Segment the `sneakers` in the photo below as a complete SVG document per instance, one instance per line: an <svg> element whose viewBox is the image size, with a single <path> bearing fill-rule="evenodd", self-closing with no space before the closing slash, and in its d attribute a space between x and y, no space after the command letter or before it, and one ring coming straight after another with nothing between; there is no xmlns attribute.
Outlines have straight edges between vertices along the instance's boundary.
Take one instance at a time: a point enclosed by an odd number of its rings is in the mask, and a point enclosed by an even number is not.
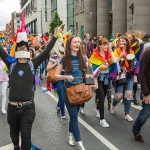
<svg viewBox="0 0 150 150"><path fill-rule="evenodd" d="M94 109L96 113L96 117L99 118L100 118L100 114L99 109L95 109L97 108Z"/></svg>
<svg viewBox="0 0 150 150"><path fill-rule="evenodd" d="M100 125L105 128L109 128L109 124L107 123L105 119L101 120L100 121Z"/></svg>
<svg viewBox="0 0 150 150"><path fill-rule="evenodd" d="M115 111L115 107L113 105L110 107L110 111L113 115Z"/></svg>
<svg viewBox="0 0 150 150"><path fill-rule="evenodd" d="M76 142L78 149L79 150L86 150L83 145L82 141L78 141L80 142Z"/></svg>
<svg viewBox="0 0 150 150"><path fill-rule="evenodd" d="M75 144L74 140L73 139L73 134L69 132L68 135L68 141L70 146L74 146Z"/></svg>
<svg viewBox="0 0 150 150"><path fill-rule="evenodd" d="M132 129L132 131L134 135L135 140L141 143L144 143L144 140L141 135L140 132L137 132Z"/></svg>
<svg viewBox="0 0 150 150"><path fill-rule="evenodd" d="M57 111L57 115L60 116L61 115L60 108L56 106Z"/></svg>
<svg viewBox="0 0 150 150"><path fill-rule="evenodd" d="M63 124L67 124L68 122L66 117L64 115L61 119L61 123Z"/></svg>
<svg viewBox="0 0 150 150"><path fill-rule="evenodd" d="M126 120L130 122L134 120L133 119L129 114L126 114L125 117Z"/></svg>
<svg viewBox="0 0 150 150"><path fill-rule="evenodd" d="M85 115L84 109L81 107L80 109L80 113L83 115Z"/></svg>
<svg viewBox="0 0 150 150"><path fill-rule="evenodd" d="M4 116L6 113L7 113L5 109L2 109L1 112Z"/></svg>

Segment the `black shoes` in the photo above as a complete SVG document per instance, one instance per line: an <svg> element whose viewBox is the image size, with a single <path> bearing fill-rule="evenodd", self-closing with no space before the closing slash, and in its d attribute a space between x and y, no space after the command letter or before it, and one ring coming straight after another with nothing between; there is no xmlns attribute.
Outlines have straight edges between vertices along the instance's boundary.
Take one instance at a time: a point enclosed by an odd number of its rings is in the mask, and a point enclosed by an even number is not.
<svg viewBox="0 0 150 150"><path fill-rule="evenodd" d="M141 135L140 132L135 132L132 128L132 131L134 135L135 140L141 143L144 143L144 140Z"/></svg>
<svg viewBox="0 0 150 150"><path fill-rule="evenodd" d="M133 102L135 105L139 105L139 103L135 96L132 98L134 98Z"/></svg>
<svg viewBox="0 0 150 150"><path fill-rule="evenodd" d="M43 77L42 76L38 77L41 79L39 80L43 80Z"/></svg>

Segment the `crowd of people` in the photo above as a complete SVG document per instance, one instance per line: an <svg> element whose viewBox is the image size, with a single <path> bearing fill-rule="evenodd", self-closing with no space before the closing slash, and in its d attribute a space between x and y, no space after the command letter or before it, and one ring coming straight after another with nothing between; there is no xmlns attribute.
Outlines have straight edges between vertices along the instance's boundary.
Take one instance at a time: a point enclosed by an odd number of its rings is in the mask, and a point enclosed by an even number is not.
<svg viewBox="0 0 150 150"><path fill-rule="evenodd" d="M76 85L83 82L83 72L88 67L92 68L95 82L98 86L95 91L95 107L96 117L99 118L101 127L106 128L110 127L108 122L106 120L107 116L104 115L105 109L104 105L105 99L107 96L108 104L108 109L112 115L115 113L115 109L121 100L124 105L124 119L130 122L134 120L130 114L131 105L132 101L135 105L139 105L136 94L138 84L141 84L141 97L143 109L140 112L133 126L132 130L135 140L141 142L145 142L140 133L141 128L149 117L150 113L149 109L150 105L150 60L150 40L146 44L132 33L117 36L113 41L108 40L104 35L99 35L98 38L94 37L91 41L90 35L86 33L83 41L77 36L72 36L68 39L64 49L61 53L61 58L53 48L61 29L59 27L55 29L53 36L49 42L44 41L38 42L34 45L26 39L26 35L22 35L18 33L18 38L16 48L16 61L13 62L8 59L10 50L7 49L8 46L4 44L0 46L0 90L2 97L2 107L1 111L4 116L7 112L8 123L10 127L10 136L14 145L14 150L31 150L31 130L35 115L34 95L35 93L35 83L34 79L36 74L42 81L44 73L46 77L49 71L57 67L55 74L56 82L54 83L46 83L47 90L57 89L58 96L59 100L56 107L57 114L61 116L61 123L67 125L68 121L65 114L65 106L66 106L70 117L69 121L68 140L69 145L74 146L76 144L79 150L85 150L85 148L82 141L78 124L78 115L79 111L82 115L86 115L85 107L86 107L85 103L78 105L74 105L70 104L66 93L66 88ZM8 107L6 112L6 103L7 99L6 92L9 85L9 90ZM19 136L21 133L21 148L19 145ZM114 88L115 93L112 100L112 88ZM4 71L5 65L8 67L8 72ZM19 36L24 36L23 40L19 40ZM73 139L74 136L75 142Z"/></svg>

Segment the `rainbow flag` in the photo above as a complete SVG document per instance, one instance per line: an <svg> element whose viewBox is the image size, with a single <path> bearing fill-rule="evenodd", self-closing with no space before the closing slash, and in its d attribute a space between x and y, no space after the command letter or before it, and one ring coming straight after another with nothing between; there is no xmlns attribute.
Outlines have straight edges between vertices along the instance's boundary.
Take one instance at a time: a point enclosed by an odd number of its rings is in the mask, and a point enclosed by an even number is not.
<svg viewBox="0 0 150 150"><path fill-rule="evenodd" d="M142 53L144 49L144 44L142 44L139 46L138 47L139 42L138 41L134 43L131 45L131 48L134 53L137 60L138 61L139 61Z"/></svg>
<svg viewBox="0 0 150 150"><path fill-rule="evenodd" d="M31 144L31 150L43 150L37 147L33 144Z"/></svg>
<svg viewBox="0 0 150 150"><path fill-rule="evenodd" d="M69 31L64 34L63 35L64 42L63 40L64 43L64 46L66 46L66 44L67 40L71 37L72 33L72 29L69 30Z"/></svg>
<svg viewBox="0 0 150 150"><path fill-rule="evenodd" d="M92 65L93 73L93 74L96 78L98 75L99 70L102 65L105 65L107 59L108 65L109 73L112 80L115 80L118 74L118 71L117 64L113 64L112 61L111 55L109 51L107 51L105 52L105 56L106 60L102 57L97 49L96 48L90 58L90 60L89 60Z"/></svg>
<svg viewBox="0 0 150 150"><path fill-rule="evenodd" d="M111 42L115 40L116 39L114 34L112 33L110 38L109 41Z"/></svg>

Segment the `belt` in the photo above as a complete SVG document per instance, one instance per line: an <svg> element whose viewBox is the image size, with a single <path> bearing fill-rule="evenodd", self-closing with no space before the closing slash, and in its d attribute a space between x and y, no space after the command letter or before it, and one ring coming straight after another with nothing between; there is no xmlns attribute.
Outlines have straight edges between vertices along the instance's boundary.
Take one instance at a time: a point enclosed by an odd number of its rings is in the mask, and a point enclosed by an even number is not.
<svg viewBox="0 0 150 150"><path fill-rule="evenodd" d="M28 100L30 101L22 102L16 102L14 103L9 101L9 104L14 107L19 108L23 108L21 107L29 105L33 103L33 100ZM16 103L16 104L15 105L15 103Z"/></svg>

